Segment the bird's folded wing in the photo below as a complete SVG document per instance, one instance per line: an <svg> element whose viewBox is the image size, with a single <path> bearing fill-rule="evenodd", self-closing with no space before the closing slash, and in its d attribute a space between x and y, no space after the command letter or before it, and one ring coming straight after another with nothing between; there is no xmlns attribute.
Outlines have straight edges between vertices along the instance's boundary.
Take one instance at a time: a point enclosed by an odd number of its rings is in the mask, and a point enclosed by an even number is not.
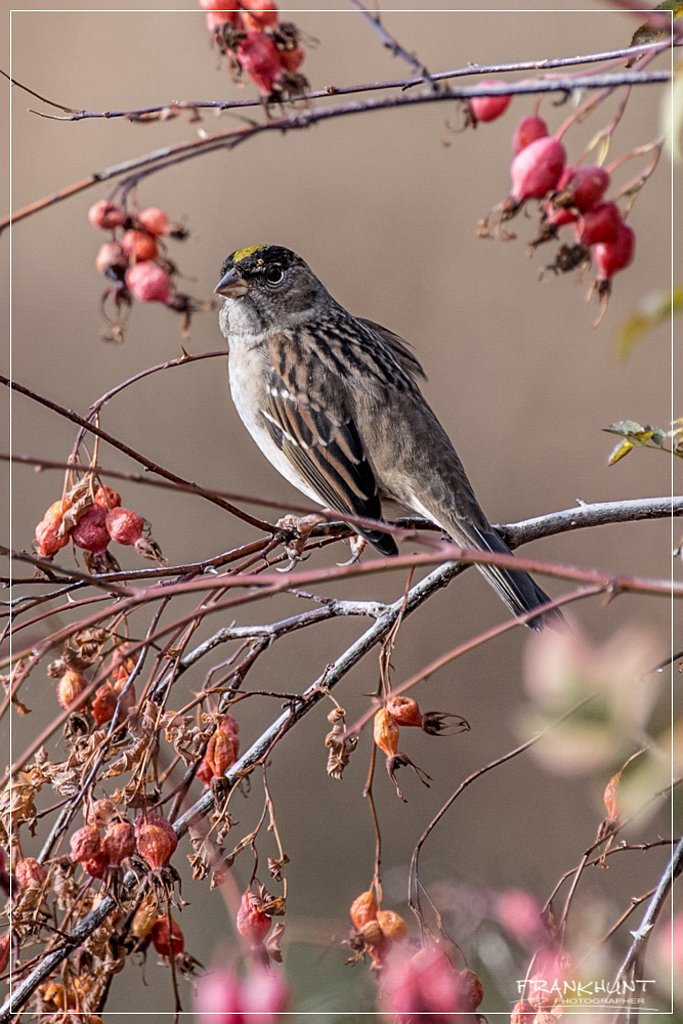
<svg viewBox="0 0 683 1024"><path fill-rule="evenodd" d="M262 414L272 438L292 464L294 468L329 507L340 512L375 519L381 519L381 503L372 469L366 458L355 424L342 407L332 412L304 396L292 394L281 380L272 380ZM375 530L358 529L378 550L386 554L396 554L396 544L390 536Z"/></svg>

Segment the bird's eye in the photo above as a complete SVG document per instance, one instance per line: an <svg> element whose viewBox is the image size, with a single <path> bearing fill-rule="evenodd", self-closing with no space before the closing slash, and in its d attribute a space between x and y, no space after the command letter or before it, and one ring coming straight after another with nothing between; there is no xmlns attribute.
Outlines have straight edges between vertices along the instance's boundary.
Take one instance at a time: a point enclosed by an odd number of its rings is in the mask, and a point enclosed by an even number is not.
<svg viewBox="0 0 683 1024"><path fill-rule="evenodd" d="M272 264L265 269L265 281L270 286L278 286L283 280L285 275L282 267L278 264Z"/></svg>

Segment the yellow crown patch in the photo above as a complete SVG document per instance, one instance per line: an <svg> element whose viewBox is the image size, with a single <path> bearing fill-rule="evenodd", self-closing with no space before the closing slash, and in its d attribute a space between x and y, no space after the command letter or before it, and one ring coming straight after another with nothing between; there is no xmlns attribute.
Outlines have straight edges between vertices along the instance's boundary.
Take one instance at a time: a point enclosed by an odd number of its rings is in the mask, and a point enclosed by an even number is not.
<svg viewBox="0 0 683 1024"><path fill-rule="evenodd" d="M232 258L233 264L239 263L260 250L268 248L268 246L264 244L259 244L240 249L234 252Z"/></svg>

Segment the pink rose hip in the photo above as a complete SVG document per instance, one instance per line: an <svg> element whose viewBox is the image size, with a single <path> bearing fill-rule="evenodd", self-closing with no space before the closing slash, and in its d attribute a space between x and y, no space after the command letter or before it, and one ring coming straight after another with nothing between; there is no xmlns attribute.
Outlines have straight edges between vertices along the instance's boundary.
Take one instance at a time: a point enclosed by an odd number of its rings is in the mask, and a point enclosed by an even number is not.
<svg viewBox="0 0 683 1024"><path fill-rule="evenodd" d="M515 155L520 152L533 142L540 138L548 136L548 127L546 121L535 115L531 115L522 119L517 126L514 133L512 142Z"/></svg>
<svg viewBox="0 0 683 1024"><path fill-rule="evenodd" d="M126 285L136 299L142 302L155 301L167 303L171 296L171 288L169 276L163 268L148 260L143 260L128 269L125 276Z"/></svg>
<svg viewBox="0 0 683 1024"><path fill-rule="evenodd" d="M563 144L552 135L535 140L519 152L514 158L511 165L512 198L518 202L534 198L541 198L556 188L565 165L566 153Z"/></svg>
<svg viewBox="0 0 683 1024"><path fill-rule="evenodd" d="M88 220L93 227L106 230L115 228L123 225L125 218L125 213L117 206L107 200L100 200L91 206L88 211Z"/></svg>
<svg viewBox="0 0 683 1024"><path fill-rule="evenodd" d="M469 105L476 121L487 122L493 121L502 115L507 109L511 100L511 96L507 95L498 95L494 96L483 96L470 98ZM491 85L500 86L502 83L495 80L489 80L479 83L483 88Z"/></svg>
<svg viewBox="0 0 683 1024"><path fill-rule="evenodd" d="M141 226L148 232L153 235L162 235L168 233L169 223L166 213L162 209L152 207L144 209L139 215L138 220Z"/></svg>
<svg viewBox="0 0 683 1024"><path fill-rule="evenodd" d="M146 522L144 518L132 510L117 506L106 513L106 525L110 538L121 545L135 545L142 535Z"/></svg>

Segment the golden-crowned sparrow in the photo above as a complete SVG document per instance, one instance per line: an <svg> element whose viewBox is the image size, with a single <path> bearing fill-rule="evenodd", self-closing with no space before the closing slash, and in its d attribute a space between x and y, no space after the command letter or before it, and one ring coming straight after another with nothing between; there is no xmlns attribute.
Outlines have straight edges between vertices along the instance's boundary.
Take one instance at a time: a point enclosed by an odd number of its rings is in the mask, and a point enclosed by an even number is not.
<svg viewBox="0 0 683 1024"><path fill-rule="evenodd" d="M376 323L350 314L334 299L300 256L282 246L258 245L234 251L224 262L216 292L226 298L219 315L220 327L229 344L229 372L232 397L240 417L263 453L287 480L315 502L342 513L381 520L383 500L390 499L437 524L460 545L485 551L509 553L507 546L487 521L449 438L420 391L417 380L425 374L404 340ZM523 614L550 600L527 573L481 564L477 566L514 614ZM358 532L386 556L398 553L393 537L380 531L358 526ZM539 629L552 614L531 619L531 627Z"/></svg>

